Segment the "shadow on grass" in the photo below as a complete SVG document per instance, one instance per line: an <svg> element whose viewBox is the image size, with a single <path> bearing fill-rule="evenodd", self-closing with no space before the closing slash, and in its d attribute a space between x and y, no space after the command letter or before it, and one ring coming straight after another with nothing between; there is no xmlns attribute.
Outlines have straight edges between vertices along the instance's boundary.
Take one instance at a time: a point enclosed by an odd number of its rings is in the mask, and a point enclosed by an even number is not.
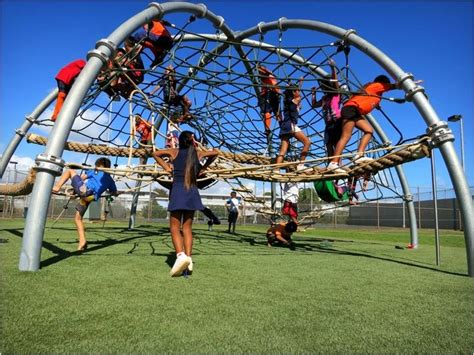
<svg viewBox="0 0 474 355"><path fill-rule="evenodd" d="M85 254L91 251L98 251L113 246L133 242L133 246L126 254L132 254L137 250L140 244L140 239L154 237L161 235L170 236L168 227L140 226L132 230L125 229L120 227L107 227L107 234L102 241L89 242L89 248L85 252L77 251L71 252L44 240L42 246L56 255L40 262L40 268L47 267L73 256ZM207 247L205 253L195 252L195 255L203 254L210 255L236 255L243 252L237 244L233 252L224 244L229 242L252 247L264 247L258 252L252 251L252 254L274 256L276 249L286 253L288 248L284 246L276 246L268 249L266 238L262 237L262 233L255 231L245 231L245 234L241 233L231 234L221 231L209 231L197 229L194 238L195 250L206 243ZM358 243L351 240L344 240L331 238L305 237L305 241L294 241L295 250L291 252L306 254L311 253L324 253L366 258L385 261L408 266L442 273L451 275L468 277L468 275L456 272L441 270L435 267L414 262L400 260L354 251L339 250L332 247L331 243L335 242L350 243ZM172 268L176 258L174 252L157 253L152 241L147 242L152 251L151 255L167 257L165 262ZM5 231L21 238L23 229L5 229ZM225 247L225 251L217 251L209 243L217 243L219 248ZM119 238L111 238L111 230L121 234ZM127 238L126 233L134 233ZM144 227L153 228L152 230L142 228Z"/></svg>
<svg viewBox="0 0 474 355"><path fill-rule="evenodd" d="M146 230L137 228L133 230L125 229L121 227L108 227L107 230L110 231L111 229L122 234L127 233L134 233L134 236L126 237L119 239L113 239L106 235L106 239L102 241L88 242L89 248L85 251L76 251L72 252L59 247L54 244L44 240L42 242L42 247L43 247L56 255L40 262L40 268L44 268L71 257L81 255L91 251L97 251L111 246L130 243L132 241L142 238L156 237L157 234L162 233L167 233L169 228L160 228L154 227L153 231ZM23 237L23 229L4 229L8 232L21 238ZM152 249L152 255L166 256L169 254L167 253L160 254L155 252L151 242L149 244ZM135 242L131 250L126 253L131 255L139 244ZM70 229L75 231L75 228Z"/></svg>

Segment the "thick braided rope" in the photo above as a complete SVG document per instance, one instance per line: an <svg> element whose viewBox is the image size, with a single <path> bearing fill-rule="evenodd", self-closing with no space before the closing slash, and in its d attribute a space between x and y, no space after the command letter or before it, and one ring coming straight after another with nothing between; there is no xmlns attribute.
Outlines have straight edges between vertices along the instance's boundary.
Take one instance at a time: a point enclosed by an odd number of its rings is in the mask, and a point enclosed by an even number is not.
<svg viewBox="0 0 474 355"><path fill-rule="evenodd" d="M28 174L23 181L14 184L10 184L0 185L0 195L19 196L27 195L31 193L33 188L34 183L36 178L36 169L30 169Z"/></svg>
<svg viewBox="0 0 474 355"><path fill-rule="evenodd" d="M89 153L93 154L124 157L128 157L130 152L130 147L113 147L102 145L73 142L66 142L65 150L84 153ZM271 159L268 157L245 154L236 154L228 152L221 152L221 155L233 161L241 163L265 165L270 163ZM48 141L48 138L35 134L27 134L27 142L42 145L46 145ZM149 148L132 148L132 157L145 157L151 155L153 149Z"/></svg>

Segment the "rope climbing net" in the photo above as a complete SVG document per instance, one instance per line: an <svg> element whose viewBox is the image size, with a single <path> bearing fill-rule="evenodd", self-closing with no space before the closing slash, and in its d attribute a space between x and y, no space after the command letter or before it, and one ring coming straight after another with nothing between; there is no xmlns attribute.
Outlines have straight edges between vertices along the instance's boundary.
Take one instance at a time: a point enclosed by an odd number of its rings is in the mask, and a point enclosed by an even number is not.
<svg viewBox="0 0 474 355"><path fill-rule="evenodd" d="M318 97L322 95L319 79L323 78L320 70L331 72L330 62L334 61L342 100L346 100L351 94L360 91L367 78L361 79L352 64L353 49L341 40L315 45L297 45L301 34L290 34L280 31L268 34L258 34L256 38L233 42L221 33L211 34L199 34L191 30L195 18L181 18L181 25L165 22L174 35L174 44L158 65L149 66L154 59L148 50L138 51L140 41L119 60L104 69L85 97L76 118L66 149L87 154L108 155L115 156L114 175L133 180L164 181L170 178L156 165L142 163L153 151L169 144L170 131L193 130L203 148L216 146L222 153L208 171L208 178L237 182L241 178L273 182L331 180L365 177L371 181L362 192L365 200L370 200L369 190L377 190L377 198L382 198L387 190L398 196L393 167L429 155L429 141L423 136L405 138L398 125L381 109L375 111L376 120L394 133L393 143L382 142L375 136L371 139L367 152L375 161L359 165L346 164L344 173L335 174L326 170L328 159L324 138L325 124L321 109L312 107L311 92L314 87ZM262 91L271 89L258 69L260 65L272 71L280 92L288 85L295 85L300 81L302 102L298 125L312 143L303 169L284 173L279 169L297 165L301 149L293 140L282 164L274 164L274 158L278 154L280 143L277 114L272 115L270 132L266 132L262 110ZM166 97L166 81L171 70L176 84L176 95L189 101L171 102ZM349 160L354 154L360 137L355 133L347 145L342 157ZM46 144L47 139L39 134L30 134L27 141L38 144ZM142 68L129 68L125 63L136 60L140 55L146 65ZM53 124L47 116L34 122L41 130ZM118 79L126 89L112 91L108 90ZM382 98L382 104L387 101L404 102L398 99ZM139 81L132 79L138 71L143 79ZM145 134L140 124L149 127L150 134Z"/></svg>

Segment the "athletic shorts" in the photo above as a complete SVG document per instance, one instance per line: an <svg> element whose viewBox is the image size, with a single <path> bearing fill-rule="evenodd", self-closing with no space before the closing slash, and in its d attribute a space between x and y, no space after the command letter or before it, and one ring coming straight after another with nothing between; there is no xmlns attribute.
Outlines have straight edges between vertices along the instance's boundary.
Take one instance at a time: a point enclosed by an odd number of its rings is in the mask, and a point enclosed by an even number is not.
<svg viewBox="0 0 474 355"><path fill-rule="evenodd" d="M59 93L60 92L62 92L66 94L70 91L71 85L67 85L67 84L60 80L56 79L58 88Z"/></svg>
<svg viewBox="0 0 474 355"><path fill-rule="evenodd" d="M301 132L301 129L296 124L288 121L284 121L280 123L280 132L279 137L281 138L290 137L294 136L295 133L300 132Z"/></svg>
<svg viewBox="0 0 474 355"><path fill-rule="evenodd" d="M351 106L344 106L341 111L341 119L354 120L361 118L361 115L358 108L355 106L349 105Z"/></svg>
<svg viewBox="0 0 474 355"><path fill-rule="evenodd" d="M80 197L83 198L88 197L94 194L95 193L91 190L89 188L88 190L86 185L79 175L75 175L71 180L71 184L73 188L75 193Z"/></svg>
<svg viewBox="0 0 474 355"><path fill-rule="evenodd" d="M268 91L268 92L264 94L261 98L260 104L260 108L262 113L273 113L277 115L280 109L280 101L278 93L274 91Z"/></svg>
<svg viewBox="0 0 474 355"><path fill-rule="evenodd" d="M84 199L81 198L75 208L78 213L83 217L91 201L87 201L88 198ZM89 196L92 197L94 196Z"/></svg>
<svg viewBox="0 0 474 355"><path fill-rule="evenodd" d="M282 210L282 214L285 215L287 215L292 218L297 218L298 216L298 209L297 204L291 202L287 200L285 200L284 203Z"/></svg>
<svg viewBox="0 0 474 355"><path fill-rule="evenodd" d="M231 212L233 211L229 212L228 218L228 222L231 223L236 223L238 216L238 212Z"/></svg>
<svg viewBox="0 0 474 355"><path fill-rule="evenodd" d="M337 120L337 121L327 124L324 133L324 141L326 145L331 144L331 146L335 146L339 140L342 134L342 123L340 119Z"/></svg>

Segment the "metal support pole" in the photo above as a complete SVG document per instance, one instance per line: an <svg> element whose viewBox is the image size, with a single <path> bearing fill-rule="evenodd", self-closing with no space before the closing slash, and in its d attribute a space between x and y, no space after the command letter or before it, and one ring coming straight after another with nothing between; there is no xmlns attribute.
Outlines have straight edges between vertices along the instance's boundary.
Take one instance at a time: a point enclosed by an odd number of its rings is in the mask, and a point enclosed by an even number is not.
<svg viewBox="0 0 474 355"><path fill-rule="evenodd" d="M439 226L438 214L437 195L437 184L436 175L435 156L435 152L432 150L431 161L432 186L433 205L434 213L435 242L436 260L436 265L440 267L440 249Z"/></svg>

